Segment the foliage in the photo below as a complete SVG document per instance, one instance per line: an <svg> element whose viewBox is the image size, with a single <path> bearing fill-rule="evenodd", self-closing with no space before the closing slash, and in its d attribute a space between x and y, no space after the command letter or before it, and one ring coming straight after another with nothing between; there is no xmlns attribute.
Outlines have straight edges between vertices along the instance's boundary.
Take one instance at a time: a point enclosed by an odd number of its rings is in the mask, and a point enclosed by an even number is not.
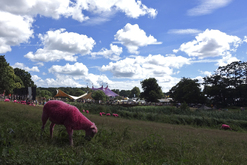
<svg viewBox="0 0 247 165"><path fill-rule="evenodd" d="M7 95L13 93L13 89L15 88L19 88L23 86L23 84L19 77L15 75L14 70L7 62L4 56L0 56L0 93L3 93L5 90L5 94Z"/></svg>
<svg viewBox="0 0 247 165"><path fill-rule="evenodd" d="M24 88L24 85L20 77L16 75L15 76L14 80L15 82L15 88L19 89L20 88Z"/></svg>
<svg viewBox="0 0 247 165"><path fill-rule="evenodd" d="M34 87L36 86L32 80L31 78L31 74L24 70L19 68L15 68L14 71L15 75L17 75L22 81L25 88L30 87Z"/></svg>
<svg viewBox="0 0 247 165"><path fill-rule="evenodd" d="M43 97L47 96L46 95L51 97L53 95L47 90L42 90L41 92L41 96Z"/></svg>
<svg viewBox="0 0 247 165"><path fill-rule="evenodd" d="M158 98L159 99L163 97L163 94L161 88L158 84L156 79L154 78L148 78L150 79L146 79L142 81L141 80L141 84L143 91L141 94L141 98L143 98L148 102L158 102Z"/></svg>
<svg viewBox="0 0 247 165"><path fill-rule="evenodd" d="M122 100L123 99L122 96L118 96L114 97L114 100Z"/></svg>
<svg viewBox="0 0 247 165"><path fill-rule="evenodd" d="M170 89L169 94L170 92L170 97L176 102L180 102L180 103L184 102L189 103L204 103L206 98L203 95L200 88L200 84L199 84L197 79L193 80L189 78L182 78L179 83L178 83L173 87Z"/></svg>
<svg viewBox="0 0 247 165"><path fill-rule="evenodd" d="M92 93L92 98L95 100L100 100L104 102L105 100L106 102L107 97L103 91L99 90L95 91Z"/></svg>
<svg viewBox="0 0 247 165"><path fill-rule="evenodd" d="M129 90L121 90L119 93L120 96L127 97L129 96L131 91Z"/></svg>
<svg viewBox="0 0 247 165"><path fill-rule="evenodd" d="M243 106L247 105L247 86L246 88L247 63L245 62L237 61L239 62L233 62L230 64L218 68L213 75L205 77L204 80L204 92L210 100L210 103L217 106L217 107L236 106Z"/></svg>
<svg viewBox="0 0 247 165"><path fill-rule="evenodd" d="M139 97L140 95L140 89L139 88L135 86L134 89L133 87L130 93L129 97Z"/></svg>
<svg viewBox="0 0 247 165"><path fill-rule="evenodd" d="M186 102L183 102L180 107L180 109L185 111L189 111L190 109Z"/></svg>
<svg viewBox="0 0 247 165"><path fill-rule="evenodd" d="M119 95L120 92L119 89L111 89L113 92Z"/></svg>
<svg viewBox="0 0 247 165"><path fill-rule="evenodd" d="M235 112L223 110L222 111L214 110L201 110L191 111L187 104L184 101L179 108L177 108L170 106L147 106L123 107L118 105L114 106L103 105L91 104L83 104L74 102L70 104L72 104L78 107L79 110L86 109L90 109L90 113L95 114L99 114L99 112L111 113L115 113L119 114L122 118L133 119L148 121L152 121L166 123L175 124L190 125L208 127L214 128L219 127L219 124L228 123L234 125L235 129L239 131L243 130L247 130L247 111L237 111Z"/></svg>

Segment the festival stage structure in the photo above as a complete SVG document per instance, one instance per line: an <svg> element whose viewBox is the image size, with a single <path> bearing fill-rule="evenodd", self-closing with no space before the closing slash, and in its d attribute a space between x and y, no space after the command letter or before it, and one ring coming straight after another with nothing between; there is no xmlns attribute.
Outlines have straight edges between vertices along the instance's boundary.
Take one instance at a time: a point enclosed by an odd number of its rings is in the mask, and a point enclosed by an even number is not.
<svg viewBox="0 0 247 165"><path fill-rule="evenodd" d="M59 89L58 88L57 93L54 97L64 97L69 98L73 100L83 99L87 100L85 99L93 99L91 96L92 93L86 93L80 96L74 96L67 94L61 90Z"/></svg>
<svg viewBox="0 0 247 165"><path fill-rule="evenodd" d="M92 90L97 91L95 90L100 90L104 92L106 96L107 95L109 97L114 97L119 96L119 95L115 93L108 88L108 86L104 88L103 85L99 88L94 88L92 85Z"/></svg>

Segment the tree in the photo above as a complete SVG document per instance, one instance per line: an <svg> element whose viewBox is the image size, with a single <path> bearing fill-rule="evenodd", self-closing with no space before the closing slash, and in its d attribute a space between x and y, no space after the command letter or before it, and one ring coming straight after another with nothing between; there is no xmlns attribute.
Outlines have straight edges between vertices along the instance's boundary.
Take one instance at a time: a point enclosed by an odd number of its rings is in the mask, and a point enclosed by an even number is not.
<svg viewBox="0 0 247 165"><path fill-rule="evenodd" d="M178 83L173 87L170 89L169 94L170 92L170 97L173 98L174 101L177 102L184 103L182 102L191 103L204 103L206 99L203 95L200 88L200 84L199 84L197 79L191 80L193 79L187 78L182 78L179 83Z"/></svg>
<svg viewBox="0 0 247 165"><path fill-rule="evenodd" d="M130 97L139 97L140 95L140 89L139 88L135 86L130 92L129 98Z"/></svg>
<svg viewBox="0 0 247 165"><path fill-rule="evenodd" d="M79 88L77 88L76 90L75 88L74 96L80 96L86 93L86 92Z"/></svg>
<svg viewBox="0 0 247 165"><path fill-rule="evenodd" d="M19 76L21 79L25 88L30 87L34 87L36 86L32 80L31 78L31 74L22 69L16 68L14 70L15 75Z"/></svg>
<svg viewBox="0 0 247 165"><path fill-rule="evenodd" d="M236 61L224 66L222 66L217 69L213 75L205 77L204 80L204 92L210 100L211 103L215 105L220 107L224 107L230 105L234 105L243 106L247 105L247 89L246 85L247 79L246 80L247 74L247 62Z"/></svg>
<svg viewBox="0 0 247 165"><path fill-rule="evenodd" d="M20 88L24 88L24 85L20 77L16 75L15 76L14 80L15 82L15 88L19 89ZM14 70L13 69L13 71L14 71Z"/></svg>
<svg viewBox="0 0 247 165"><path fill-rule="evenodd" d="M119 89L112 89L113 92L119 95L119 91L120 93Z"/></svg>
<svg viewBox="0 0 247 165"><path fill-rule="evenodd" d="M14 74L14 70L13 69L7 62L4 55L2 56L0 56L0 93L3 93L5 91L5 95L13 93L13 89L21 85L21 80L19 85L18 81L18 77Z"/></svg>
<svg viewBox="0 0 247 165"><path fill-rule="evenodd" d="M95 100L102 100L103 102L106 101L107 98L105 97L107 97L103 91L99 90L95 91L92 93L92 98Z"/></svg>
<svg viewBox="0 0 247 165"><path fill-rule="evenodd" d="M40 91L41 97L49 96L47 97L52 97L52 95L50 91L46 90L42 90Z"/></svg>
<svg viewBox="0 0 247 165"><path fill-rule="evenodd" d="M7 67L7 72L6 79L8 80L7 85L5 89L6 89L6 94L11 94L13 93L13 89L16 88L15 78L16 76L14 73L14 71L12 67L10 66Z"/></svg>
<svg viewBox="0 0 247 165"><path fill-rule="evenodd" d="M6 60L4 55L2 56L0 56L0 93L2 93L7 89L8 81L8 75L7 77L8 71L8 67L9 65Z"/></svg>
<svg viewBox="0 0 247 165"><path fill-rule="evenodd" d="M142 97L140 98L144 98L147 102L158 102L158 98L159 99L163 97L163 94L161 88L158 84L156 79L154 78L148 78L150 79L146 79L142 81L141 80L141 84L143 91L140 96Z"/></svg>
<svg viewBox="0 0 247 165"><path fill-rule="evenodd" d="M130 95L130 90L121 90L119 93L120 96L126 97Z"/></svg>

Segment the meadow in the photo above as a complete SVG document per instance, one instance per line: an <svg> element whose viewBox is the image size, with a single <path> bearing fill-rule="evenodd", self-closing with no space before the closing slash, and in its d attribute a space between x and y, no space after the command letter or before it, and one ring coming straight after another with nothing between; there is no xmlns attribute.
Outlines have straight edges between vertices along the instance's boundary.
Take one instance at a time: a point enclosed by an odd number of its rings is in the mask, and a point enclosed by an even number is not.
<svg viewBox="0 0 247 165"><path fill-rule="evenodd" d="M54 131L54 138L50 140L49 133L49 121L46 125L43 138L40 137L42 108L41 106L30 106L14 103L4 102L0 102L0 164L9 164L13 165L18 164L82 164L89 165L93 164L106 165L124 164L143 165L167 165L184 164L188 165L203 164L229 164L234 165L245 164L247 161L246 153L247 147L246 117L245 113L231 111L227 112L219 112L191 111L185 108L183 110L172 107L139 107L125 108L113 106L107 106L83 104L76 105L80 110L84 109L88 109L91 113L83 114L96 124L99 130L95 137L90 141L84 140L85 131L74 131L73 137L74 141L74 147L70 147L67 133L64 126L56 125ZM120 114L120 118L101 116L97 115L101 111ZM232 131L219 129L222 122L230 123L233 129Z"/></svg>

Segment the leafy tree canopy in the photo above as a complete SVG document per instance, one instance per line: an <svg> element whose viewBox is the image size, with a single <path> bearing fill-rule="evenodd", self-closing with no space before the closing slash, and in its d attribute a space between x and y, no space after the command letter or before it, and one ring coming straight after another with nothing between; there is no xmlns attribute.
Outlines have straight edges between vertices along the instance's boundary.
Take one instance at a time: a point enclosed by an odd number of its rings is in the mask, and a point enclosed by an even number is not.
<svg viewBox="0 0 247 165"><path fill-rule="evenodd" d="M224 66L222 66L217 69L213 75L205 77L204 80L204 92L210 100L210 103L219 107L225 107L230 105L239 106L246 106L247 104L247 89L246 85L247 69L247 63L245 62L240 61L236 61Z"/></svg>
<svg viewBox="0 0 247 165"><path fill-rule="evenodd" d="M99 90L95 91L92 93L92 98L95 100L99 100L106 101L107 97L103 91Z"/></svg>
<svg viewBox="0 0 247 165"><path fill-rule="evenodd" d="M148 78L150 79L146 79L142 81L141 80L141 84L143 91L140 96L146 100L146 101L151 102L158 102L158 98L159 99L163 97L163 94L161 88L158 84L156 79L154 78Z"/></svg>
<svg viewBox="0 0 247 165"><path fill-rule="evenodd" d="M5 91L5 95L13 93L13 89L22 87L23 84L19 77L15 75L14 70L7 62L4 55L2 56L0 56L0 93L3 93Z"/></svg>
<svg viewBox="0 0 247 165"><path fill-rule="evenodd" d="M25 88L30 87L34 87L36 86L32 80L31 78L31 74L24 70L19 68L15 68L14 71L15 75L19 76L22 81Z"/></svg>
<svg viewBox="0 0 247 165"><path fill-rule="evenodd" d="M130 92L130 96L128 97L139 97L140 95L140 89L139 88L135 86Z"/></svg>
<svg viewBox="0 0 247 165"><path fill-rule="evenodd" d="M202 91L201 93L200 85L198 82L198 80L196 79L193 80L189 78L182 78L179 83L178 83L173 87L170 89L169 94L170 92L170 97L173 98L174 101L177 102L184 103L182 102L191 103L204 103L206 98L204 97Z"/></svg>
<svg viewBox="0 0 247 165"><path fill-rule="evenodd" d="M119 93L120 96L127 97L130 95L130 90L121 90Z"/></svg>

